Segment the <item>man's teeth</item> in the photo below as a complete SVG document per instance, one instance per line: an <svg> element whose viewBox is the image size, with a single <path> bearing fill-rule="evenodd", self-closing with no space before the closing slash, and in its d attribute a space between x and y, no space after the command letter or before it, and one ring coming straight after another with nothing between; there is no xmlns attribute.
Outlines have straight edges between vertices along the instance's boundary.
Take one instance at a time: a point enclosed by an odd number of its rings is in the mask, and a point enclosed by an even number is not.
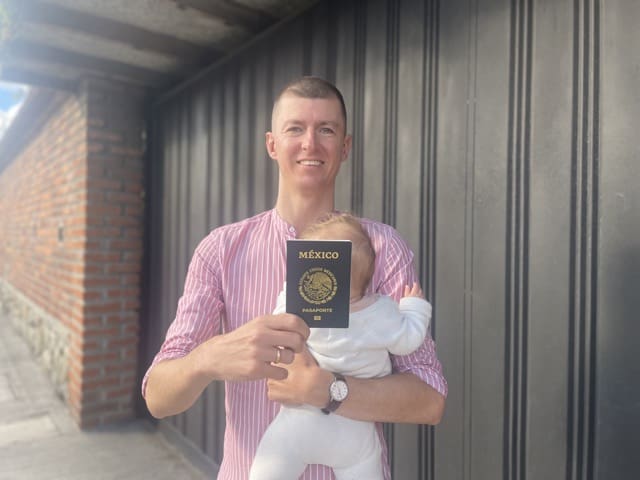
<svg viewBox="0 0 640 480"><path fill-rule="evenodd" d="M303 160L299 162L301 165L310 166L317 166L321 165L321 162L317 160Z"/></svg>

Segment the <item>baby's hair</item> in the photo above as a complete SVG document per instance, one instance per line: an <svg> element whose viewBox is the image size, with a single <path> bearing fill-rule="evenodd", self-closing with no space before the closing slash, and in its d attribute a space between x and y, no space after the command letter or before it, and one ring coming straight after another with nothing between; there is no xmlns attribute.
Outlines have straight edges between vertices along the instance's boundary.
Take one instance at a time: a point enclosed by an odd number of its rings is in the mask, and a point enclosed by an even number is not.
<svg viewBox="0 0 640 480"><path fill-rule="evenodd" d="M352 215L343 213L333 213L321 218L306 228L300 235L300 239L347 240L351 240L352 245L351 277L360 291L358 293L362 296L367 288L373 275L375 263L375 252L369 236L359 220Z"/></svg>

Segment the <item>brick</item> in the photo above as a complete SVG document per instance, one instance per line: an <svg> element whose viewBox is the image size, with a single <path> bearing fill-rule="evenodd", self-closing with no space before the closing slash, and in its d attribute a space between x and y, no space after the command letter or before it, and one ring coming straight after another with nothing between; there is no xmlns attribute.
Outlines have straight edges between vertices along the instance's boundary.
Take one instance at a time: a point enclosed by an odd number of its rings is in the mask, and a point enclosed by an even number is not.
<svg viewBox="0 0 640 480"><path fill-rule="evenodd" d="M142 268L141 264L137 263L121 263L115 264L113 263L106 266L106 273L109 274L132 273L137 273L141 272L141 268Z"/></svg>
<svg viewBox="0 0 640 480"><path fill-rule="evenodd" d="M140 274L143 255L144 176L143 159L144 150L139 142L143 111L122 85L106 80L88 80L82 83L81 95L68 97L51 116L33 139L0 174L0 274L46 312L59 320L69 331L68 401L74 418L82 426L104 423L117 418L129 418L133 413L139 342Z"/></svg>
<svg viewBox="0 0 640 480"><path fill-rule="evenodd" d="M87 215L100 216L117 216L121 214L122 210L122 206L118 205L113 205L105 203L103 204L91 204L87 205Z"/></svg>
<svg viewBox="0 0 640 480"><path fill-rule="evenodd" d="M133 397L132 387L129 385L120 388L107 390L106 395L107 399L113 399L118 398L123 400L127 403L131 401Z"/></svg>

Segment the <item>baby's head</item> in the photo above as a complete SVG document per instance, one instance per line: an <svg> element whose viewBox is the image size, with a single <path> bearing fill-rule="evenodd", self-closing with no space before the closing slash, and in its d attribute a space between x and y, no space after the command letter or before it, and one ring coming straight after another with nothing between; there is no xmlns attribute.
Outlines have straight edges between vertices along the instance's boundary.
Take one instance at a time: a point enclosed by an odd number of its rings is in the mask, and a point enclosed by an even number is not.
<svg viewBox="0 0 640 480"><path fill-rule="evenodd" d="M363 296L373 276L375 260L375 252L368 234L356 218L347 214L331 214L306 228L300 235L299 239L316 240L350 240L352 244L351 275L351 298Z"/></svg>

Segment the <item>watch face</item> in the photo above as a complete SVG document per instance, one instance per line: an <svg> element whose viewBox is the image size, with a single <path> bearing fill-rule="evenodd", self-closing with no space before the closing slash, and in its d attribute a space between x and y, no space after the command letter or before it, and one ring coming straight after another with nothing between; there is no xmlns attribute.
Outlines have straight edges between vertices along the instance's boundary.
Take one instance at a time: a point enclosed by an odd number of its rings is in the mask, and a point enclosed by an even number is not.
<svg viewBox="0 0 640 480"><path fill-rule="evenodd" d="M331 384L330 389L331 396L333 400L339 401L343 401L347 397L348 391L348 387L345 381L337 380Z"/></svg>

